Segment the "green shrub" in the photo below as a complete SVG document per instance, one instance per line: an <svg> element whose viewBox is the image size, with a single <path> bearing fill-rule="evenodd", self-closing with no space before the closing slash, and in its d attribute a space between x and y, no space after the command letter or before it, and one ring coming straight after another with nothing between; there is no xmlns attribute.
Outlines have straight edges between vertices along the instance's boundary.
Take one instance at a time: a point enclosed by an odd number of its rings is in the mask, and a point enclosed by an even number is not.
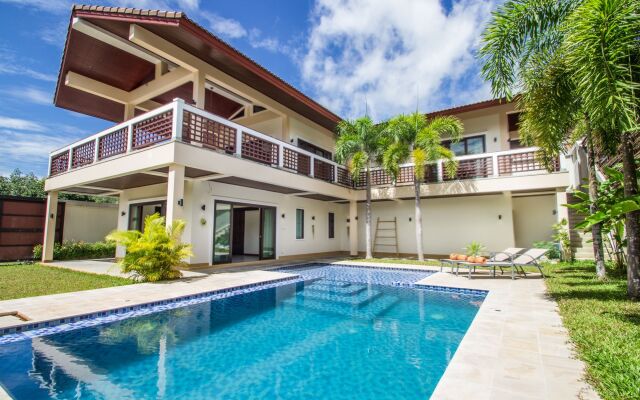
<svg viewBox="0 0 640 400"><path fill-rule="evenodd" d="M165 219L156 213L145 218L143 232L135 230L125 231L115 231L107 236L107 240L116 243L125 247L127 253L120 263L123 273L134 273L146 281L157 281L181 277L180 271L174 268L186 265L182 260L192 255L191 245L181 243L180 238L185 228L186 223L181 220L174 221L171 227L165 227Z"/></svg>
<svg viewBox="0 0 640 400"><path fill-rule="evenodd" d="M111 258L115 256L116 245L114 243L100 242L90 243L79 241L66 241L62 243L55 243L54 245L53 256L54 260L73 260L99 258ZM38 260L42 258L42 245L36 245L33 250L34 259Z"/></svg>
<svg viewBox="0 0 640 400"><path fill-rule="evenodd" d="M559 260L561 257L561 252L559 248L558 244L550 241L540 241L538 242L534 242L533 245L534 248L546 249L550 250L546 253L546 257L549 259Z"/></svg>

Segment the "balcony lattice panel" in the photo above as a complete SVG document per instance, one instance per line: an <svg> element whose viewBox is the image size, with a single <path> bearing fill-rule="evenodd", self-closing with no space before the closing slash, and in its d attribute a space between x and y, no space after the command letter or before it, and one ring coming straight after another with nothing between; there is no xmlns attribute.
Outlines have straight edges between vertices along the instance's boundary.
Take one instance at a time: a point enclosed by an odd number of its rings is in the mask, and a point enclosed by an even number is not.
<svg viewBox="0 0 640 400"><path fill-rule="evenodd" d="M266 164L273 165L278 165L278 147L276 144L244 132L242 134L242 157Z"/></svg>
<svg viewBox="0 0 640 400"><path fill-rule="evenodd" d="M454 177L450 177L446 174L446 170L443 174L444 181L483 178L490 177L493 173L492 157L487 157L485 158L481 158L459 161L456 173Z"/></svg>
<svg viewBox="0 0 640 400"><path fill-rule="evenodd" d="M338 167L337 170L337 183L345 186L352 187L354 183L351 177L348 169L343 167Z"/></svg>
<svg viewBox="0 0 640 400"><path fill-rule="evenodd" d="M310 169L310 160L311 158L307 155L300 153L286 147L283 147L283 167L297 172L297 173L305 175L309 175L311 170Z"/></svg>
<svg viewBox="0 0 640 400"><path fill-rule="evenodd" d="M228 153L235 153L237 129L188 111L184 111L183 116L183 124L182 139L186 142L196 142L201 144L206 147L222 150Z"/></svg>
<svg viewBox="0 0 640 400"><path fill-rule="evenodd" d="M94 163L95 151L95 140L90 141L75 147L72 150L72 162L71 167L72 169L80 167Z"/></svg>
<svg viewBox="0 0 640 400"><path fill-rule="evenodd" d="M149 118L137 123L133 127L133 132L132 149L140 149L159 143L170 140L172 136L172 111L171 110Z"/></svg>
<svg viewBox="0 0 640 400"><path fill-rule="evenodd" d="M98 138L98 160L102 160L119 154L123 154L127 151L128 130L126 127Z"/></svg>
<svg viewBox="0 0 640 400"><path fill-rule="evenodd" d="M50 176L56 175L61 173L67 171L68 167L69 159L69 151L65 151L65 152L57 154L51 157Z"/></svg>
<svg viewBox="0 0 640 400"><path fill-rule="evenodd" d="M323 180L330 182L334 181L334 167L333 165L318 159L314 159L314 177Z"/></svg>
<svg viewBox="0 0 640 400"><path fill-rule="evenodd" d="M546 170L545 166L538 159L535 151L530 152L502 155L498 156L498 167L499 175L510 175L517 173ZM559 170L559 159L555 159L552 167L554 172Z"/></svg>

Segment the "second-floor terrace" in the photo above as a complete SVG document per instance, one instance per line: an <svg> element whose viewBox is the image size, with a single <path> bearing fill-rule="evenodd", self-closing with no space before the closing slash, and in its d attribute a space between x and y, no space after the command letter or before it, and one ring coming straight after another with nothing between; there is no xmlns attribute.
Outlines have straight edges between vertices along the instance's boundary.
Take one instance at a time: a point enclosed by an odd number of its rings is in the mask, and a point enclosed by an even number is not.
<svg viewBox="0 0 640 400"><path fill-rule="evenodd" d="M63 190L95 194L113 194L131 187L165 182L167 166L175 163L187 166L187 179L208 180L307 196L330 201L363 199L366 180L364 174L354 180L346 166L270 136L177 100L52 152L50 158L47 190ZM526 190L536 190L566 187L569 180L563 159L558 159L550 172L537 160L537 148L522 148L513 150L462 156L458 157L458 168L455 176L448 176L441 161L427 166L425 171L426 195L466 194ZM414 165L410 163L401 166L399 176L395 181L382 168L373 168L371 175L371 185L377 188L373 198L410 197L414 179Z"/></svg>

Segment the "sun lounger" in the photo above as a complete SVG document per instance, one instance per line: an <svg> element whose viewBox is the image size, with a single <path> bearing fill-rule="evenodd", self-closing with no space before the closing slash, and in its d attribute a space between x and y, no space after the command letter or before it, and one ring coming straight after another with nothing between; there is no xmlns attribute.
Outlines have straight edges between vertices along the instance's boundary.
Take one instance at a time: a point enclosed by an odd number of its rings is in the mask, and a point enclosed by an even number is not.
<svg viewBox="0 0 640 400"><path fill-rule="evenodd" d="M513 257L525 250L524 248L508 248L500 252L494 252L490 253L489 262L502 262L511 261ZM466 263L462 260L440 259L441 267L440 272L442 272L445 265L447 265L451 268L451 272L455 271L457 276L460 263Z"/></svg>
<svg viewBox="0 0 640 400"><path fill-rule="evenodd" d="M457 264L469 267L468 268L468 278L471 279L471 274L476 268L480 267L493 268L493 276L495 276L496 267L502 269L507 267L511 267L512 273L512 279L515 279L515 273L519 270L526 278L526 272L524 269L525 266L535 266L539 270L541 275L544 276L541 265L539 263L540 259L548 252L548 249L544 249L532 248L521 254L512 256L510 260L500 261L489 261L485 263L471 263L462 261Z"/></svg>

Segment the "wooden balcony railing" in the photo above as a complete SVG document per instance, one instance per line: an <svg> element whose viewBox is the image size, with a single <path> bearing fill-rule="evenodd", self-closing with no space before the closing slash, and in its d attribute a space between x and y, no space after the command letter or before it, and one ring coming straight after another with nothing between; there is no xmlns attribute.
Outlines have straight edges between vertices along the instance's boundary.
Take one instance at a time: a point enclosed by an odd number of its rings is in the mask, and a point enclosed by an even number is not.
<svg viewBox="0 0 640 400"><path fill-rule="evenodd" d="M312 153L184 103L178 99L170 103L51 153L49 171L50 177L75 169L83 168L102 161L173 141L178 141L220 152L347 187L362 188L366 185L364 173L355 182L346 167ZM450 178L445 174L442 161L426 166L424 183L434 183L447 181L538 173L544 169L537 160L535 148L458 157L459 166L455 177ZM399 175L395 182L385 170L375 167L371 172L371 185L413 184L414 178L414 164L405 164L400 167ZM559 160L554 166L554 171L560 170Z"/></svg>

